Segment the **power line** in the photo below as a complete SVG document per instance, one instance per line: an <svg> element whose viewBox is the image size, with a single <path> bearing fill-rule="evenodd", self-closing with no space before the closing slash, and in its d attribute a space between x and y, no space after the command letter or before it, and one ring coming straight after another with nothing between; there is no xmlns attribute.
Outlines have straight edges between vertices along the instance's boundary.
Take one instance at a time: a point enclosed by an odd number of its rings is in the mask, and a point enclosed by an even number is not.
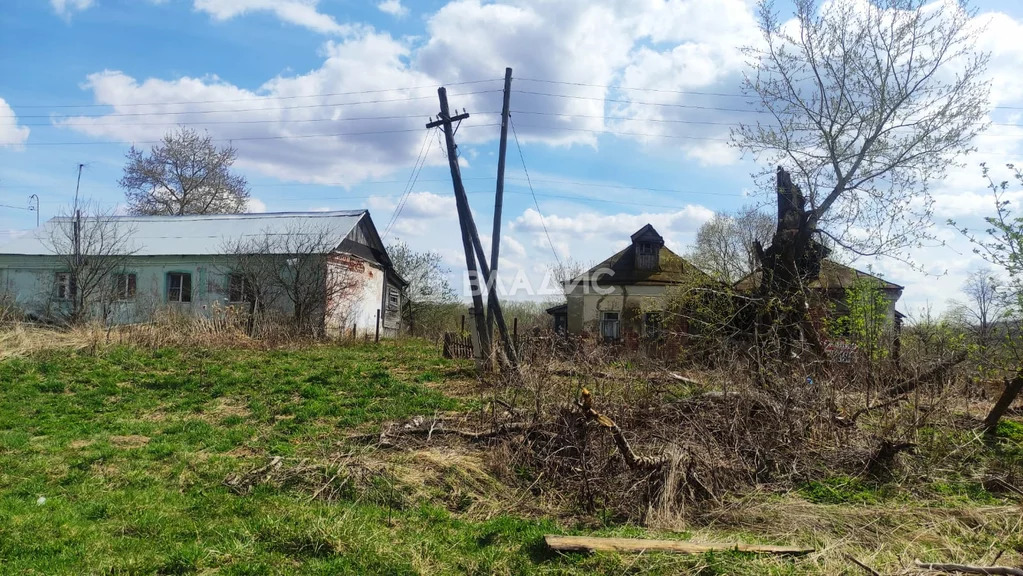
<svg viewBox="0 0 1023 576"><path fill-rule="evenodd" d="M476 84L489 82L502 81L504 78L495 78L449 83L445 83L438 85L425 85L354 91L339 92L284 96L256 96L248 98L215 100L202 100L163 102L126 103L116 104L57 104L53 105L37 104L24 105L16 104L8 104L12 107L33 109L38 108L84 108L134 106L152 106L198 104L288 100L303 98L326 97L367 94L408 90L435 89L441 85L448 86Z"/></svg>
<svg viewBox="0 0 1023 576"><path fill-rule="evenodd" d="M514 123L509 116L509 123L511 127L519 154L522 165L533 200L544 231L553 255L560 268L561 262L551 238L541 211L537 200L535 192L530 181L523 153L517 135Z"/></svg>
<svg viewBox="0 0 1023 576"><path fill-rule="evenodd" d="M407 129L381 130L319 134L265 136L218 138L211 141L220 142L256 141L267 140L284 140L365 135L373 135L397 133L418 132L421 128L411 128ZM161 141L93 141L91 142L26 142L21 146L61 146L84 145L124 145L147 144L156 144ZM487 124L474 124L462 126L464 128L474 128L499 126L499 123L489 123Z"/></svg>
<svg viewBox="0 0 1023 576"><path fill-rule="evenodd" d="M690 136L675 135L669 134L657 134L619 131L600 129L571 128L567 127L539 125L535 124L523 124L523 127L536 128L551 131L561 131L588 132L598 134L606 134L658 138L686 140L711 141L730 142L728 138L721 138Z"/></svg>
<svg viewBox="0 0 1023 576"><path fill-rule="evenodd" d="M649 102L645 102L623 99L615 99L603 97L598 97L571 95L544 92L516 90L516 93L566 99L586 100L629 104L694 109L746 113L763 114L767 112L757 110L717 107L675 103Z"/></svg>
<svg viewBox="0 0 1023 576"><path fill-rule="evenodd" d="M140 122L78 123L66 121L56 125L50 122L19 123L19 126L33 127L46 126L71 127L80 126L84 127L133 126L198 126L244 124L284 124L318 122L373 121L399 119L422 118L425 114L410 114L406 115L374 116L331 118L285 119L235 120L214 120L182 123L173 121L161 122ZM501 112L481 112L476 115L497 115ZM96 116L91 118L103 119L107 116ZM81 117L68 117L68 120L75 120Z"/></svg>
<svg viewBox="0 0 1023 576"><path fill-rule="evenodd" d="M742 94L699 91L691 90L676 90L649 88L628 87L619 85L604 85L576 82L561 81L527 78L516 78L516 80L531 82L574 86L637 91L661 93L697 95L723 97L747 97Z"/></svg>
<svg viewBox="0 0 1023 576"><path fill-rule="evenodd" d="M18 210L33 211L29 208L3 204L0 204L0 208L16 209Z"/></svg>
<svg viewBox="0 0 1023 576"><path fill-rule="evenodd" d="M651 88L630 87L619 85L606 85L577 82L524 78L516 78L516 80L530 82L595 88L625 90L658 93L723 97L747 98L751 95L736 93L710 92L691 90L678 90ZM1023 110L1023 106L993 106L992 109Z"/></svg>
<svg viewBox="0 0 1023 576"><path fill-rule="evenodd" d="M398 219L403 208L411 194L422 168L425 164L432 141L428 130L424 135L424 139L417 158L405 188L387 225L381 237L386 237L389 232Z"/></svg>
<svg viewBox="0 0 1023 576"><path fill-rule="evenodd" d="M232 113L289 110L347 106L421 100L433 98L433 96L412 96L399 98L380 99L333 103L305 104L301 105L257 108L230 108L218 110L188 110L180 111L111 113L66 115L57 117L45 114L25 115L20 116L16 114L0 115L0 118L49 118L64 119L155 116ZM500 92L502 90L482 90L451 95L455 97Z"/></svg>

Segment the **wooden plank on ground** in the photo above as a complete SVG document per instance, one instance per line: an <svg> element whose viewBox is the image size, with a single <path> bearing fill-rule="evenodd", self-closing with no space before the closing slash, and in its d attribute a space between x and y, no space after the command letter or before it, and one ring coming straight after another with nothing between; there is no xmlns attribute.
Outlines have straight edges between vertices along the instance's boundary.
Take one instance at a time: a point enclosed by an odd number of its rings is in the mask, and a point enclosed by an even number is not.
<svg viewBox="0 0 1023 576"><path fill-rule="evenodd" d="M700 554L713 551L738 551L756 553L783 554L807 554L813 552L812 548L785 546L746 544L704 544L673 540L667 540L574 536L544 535L545 542L552 550L585 552L592 551L628 552L660 551L690 554Z"/></svg>

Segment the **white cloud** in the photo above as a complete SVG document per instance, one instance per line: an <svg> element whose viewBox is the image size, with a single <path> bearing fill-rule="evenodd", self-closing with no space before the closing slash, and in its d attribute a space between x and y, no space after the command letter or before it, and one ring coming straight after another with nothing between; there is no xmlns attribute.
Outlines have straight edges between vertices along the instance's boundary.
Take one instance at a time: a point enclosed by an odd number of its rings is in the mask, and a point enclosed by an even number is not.
<svg viewBox="0 0 1023 576"><path fill-rule="evenodd" d="M247 200L245 212L250 213L263 213L267 212L267 205L263 201L258 198L250 196Z"/></svg>
<svg viewBox="0 0 1023 576"><path fill-rule="evenodd" d="M383 12L398 17L402 17L408 14L409 11L407 7L403 6L400 0L385 0L377 4L378 9Z"/></svg>
<svg viewBox="0 0 1023 576"><path fill-rule="evenodd" d="M547 214L542 216L532 208L527 209L509 225L509 233L527 237L531 240L531 248L540 250L546 261L552 243L560 258L570 257L583 261L604 259L628 244L630 235L648 223L653 225L664 238L669 248L680 252L691 241L700 225L710 219L714 212L706 207L696 205L687 205L680 210L668 212L656 212L604 214L590 211L569 215Z"/></svg>
<svg viewBox="0 0 1023 576"><path fill-rule="evenodd" d="M24 143L28 137L31 130L27 127L18 125L17 118L13 110L6 102L3 98L0 98L0 147L17 147Z"/></svg>
<svg viewBox="0 0 1023 576"><path fill-rule="evenodd" d="M80 117L58 120L56 124L96 137L138 142L154 142L179 123L208 130L215 140L232 142L239 151L238 167L252 168L264 174L286 180L349 186L367 179L381 177L412 165L421 147L426 119L436 112L435 92L430 87L412 91L401 87L437 85L432 78L407 66L409 47L385 34L367 33L343 41L327 43L324 48L325 60L321 67L306 74L273 78L254 91L226 83L217 77L137 80L117 70L90 74L85 84L97 103L110 105L115 113L129 116ZM436 149L428 161L436 165L445 162ZM149 104L155 102L193 102L189 104Z"/></svg>
<svg viewBox="0 0 1023 576"><path fill-rule="evenodd" d="M69 20L73 12L78 11L83 11L87 9L93 4L93 0L50 0L50 3L57 15L67 20Z"/></svg>
<svg viewBox="0 0 1023 576"><path fill-rule="evenodd" d="M194 0L194 10L209 13L216 20L228 20L247 13L261 11L271 12L281 21L306 28L322 34L346 34L352 31L352 26L340 24L331 16L318 11L318 0ZM91 0L75 0L80 1L91 2Z"/></svg>

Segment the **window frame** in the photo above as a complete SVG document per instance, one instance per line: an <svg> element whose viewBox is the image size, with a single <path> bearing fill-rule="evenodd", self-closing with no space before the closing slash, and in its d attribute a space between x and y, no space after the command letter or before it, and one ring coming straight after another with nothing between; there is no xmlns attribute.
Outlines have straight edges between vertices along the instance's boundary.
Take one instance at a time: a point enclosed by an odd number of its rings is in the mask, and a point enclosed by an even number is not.
<svg viewBox="0 0 1023 576"><path fill-rule="evenodd" d="M645 338L653 340L659 339L663 337L663 314L659 311L651 311L643 314L643 333Z"/></svg>
<svg viewBox="0 0 1023 576"><path fill-rule="evenodd" d="M641 256L656 256L658 251L654 243L650 242L639 242L638 245L638 254Z"/></svg>
<svg viewBox="0 0 1023 576"><path fill-rule="evenodd" d="M389 310L396 310L400 308L401 297L400 292L396 287L392 286L388 286L387 297L387 306Z"/></svg>
<svg viewBox="0 0 1023 576"><path fill-rule="evenodd" d="M134 272L121 272L114 274L113 285L114 295L116 300L126 301L135 300L137 292L137 274ZM122 290L122 278L125 282Z"/></svg>
<svg viewBox="0 0 1023 576"><path fill-rule="evenodd" d="M227 290L228 302L233 304L250 303L255 300L255 296L251 289L250 283L244 273L236 272L232 272L228 274L228 283ZM240 283L240 288L236 289L235 285L236 282ZM239 298L235 298L236 294Z"/></svg>
<svg viewBox="0 0 1023 576"><path fill-rule="evenodd" d="M167 302L188 303L192 303L192 293L193 289L192 282L192 272L166 272L166 298ZM172 285L172 279L176 277L179 278L179 286L176 288L178 292L178 298L171 298L172 291L176 289ZM187 294L185 288L185 280L187 277Z"/></svg>
<svg viewBox="0 0 1023 576"><path fill-rule="evenodd" d="M600 321L600 332L602 340L609 342L619 341L621 338L621 313L617 311L602 311ZM614 327L613 335L608 334L610 325Z"/></svg>
<svg viewBox="0 0 1023 576"><path fill-rule="evenodd" d="M70 272L56 272L54 279L56 287L56 300L63 301L69 302L74 300L77 292L73 274Z"/></svg>

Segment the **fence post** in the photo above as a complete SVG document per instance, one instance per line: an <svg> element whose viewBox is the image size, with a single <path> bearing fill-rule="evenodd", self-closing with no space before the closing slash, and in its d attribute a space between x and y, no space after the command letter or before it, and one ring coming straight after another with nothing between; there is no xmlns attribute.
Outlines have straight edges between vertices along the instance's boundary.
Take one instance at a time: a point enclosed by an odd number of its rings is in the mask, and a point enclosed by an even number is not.
<svg viewBox="0 0 1023 576"><path fill-rule="evenodd" d="M516 316L513 320L513 345L517 352L519 347L518 330L518 319Z"/></svg>
<svg viewBox="0 0 1023 576"><path fill-rule="evenodd" d="M380 337L380 309L378 308L376 312L376 321L375 340L378 344Z"/></svg>
<svg viewBox="0 0 1023 576"><path fill-rule="evenodd" d="M461 317L460 334L464 334L465 330L465 317L464 313Z"/></svg>
<svg viewBox="0 0 1023 576"><path fill-rule="evenodd" d="M442 356L445 358L452 358L451 351L451 342L452 338L451 333L445 332L443 336L443 341Z"/></svg>

